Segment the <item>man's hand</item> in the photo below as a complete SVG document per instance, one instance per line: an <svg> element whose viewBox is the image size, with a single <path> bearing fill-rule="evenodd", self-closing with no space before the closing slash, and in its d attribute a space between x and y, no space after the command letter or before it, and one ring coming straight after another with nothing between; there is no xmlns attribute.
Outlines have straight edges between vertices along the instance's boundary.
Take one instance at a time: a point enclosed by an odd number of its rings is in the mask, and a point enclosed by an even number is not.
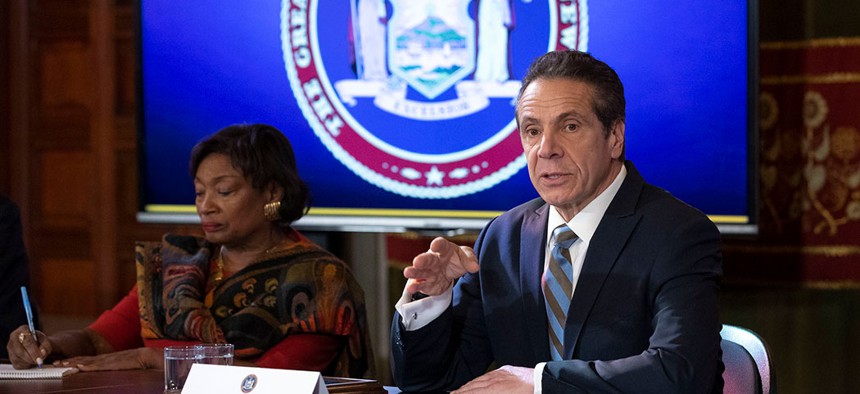
<svg viewBox="0 0 860 394"><path fill-rule="evenodd" d="M429 295L439 295L451 288L455 280L468 272L473 273L478 271L478 261L472 248L464 246L459 246L441 237L437 237L431 243L429 251L420 254L413 259L412 265L404 270L404 276L408 279L406 287L407 293L414 294L419 292Z"/></svg>
<svg viewBox="0 0 860 394"><path fill-rule="evenodd" d="M534 391L534 368L516 367L507 365L485 374L469 382L451 394L472 394L487 393L491 394L506 393L511 393L532 394Z"/></svg>

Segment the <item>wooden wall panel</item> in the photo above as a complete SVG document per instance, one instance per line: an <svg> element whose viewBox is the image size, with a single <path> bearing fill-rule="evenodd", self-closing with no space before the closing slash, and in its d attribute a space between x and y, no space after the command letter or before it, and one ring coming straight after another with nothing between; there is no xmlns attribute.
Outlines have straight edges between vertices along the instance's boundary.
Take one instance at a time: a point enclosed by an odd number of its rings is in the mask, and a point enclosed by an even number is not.
<svg viewBox="0 0 860 394"><path fill-rule="evenodd" d="M88 39L89 10L94 0L28 0L26 6L30 13L31 36L43 40L57 37L65 39L75 39L84 40Z"/></svg>
<svg viewBox="0 0 860 394"><path fill-rule="evenodd" d="M91 296L100 276L91 259L43 259L40 263L44 272L43 279L42 293L38 303L42 312L55 313L62 311L61 315L74 316L91 316L96 309L96 297Z"/></svg>
<svg viewBox="0 0 860 394"><path fill-rule="evenodd" d="M136 16L136 12L132 12L132 8L128 7L116 10L116 38L115 42L116 48L116 107L116 113L118 117L118 137L120 141L129 142L134 146L136 141L136 127L133 122L136 108L136 44L136 33L134 28Z"/></svg>
<svg viewBox="0 0 860 394"><path fill-rule="evenodd" d="M25 204L28 217L25 221L34 291L42 313L48 315L96 316L101 310L100 306L106 289L112 289L116 276L96 257L101 255L97 247L105 242L111 246L114 239L105 239L97 230L104 219L113 220L113 216L101 214L114 203L106 204L100 197L99 187L106 184L113 188L113 179L105 179L98 153L103 151L105 142L96 137L101 93L100 70L115 67L97 56L102 46L95 45L105 41L112 42L111 37L101 37L94 28L94 11L111 7L110 0L13 0L12 6L16 37L20 44L10 44L11 55L18 59L24 81L15 81L16 87L27 101L19 106L12 106L20 138L16 137L14 150L25 160L14 163L28 175L21 177L23 189L18 195L31 196Z"/></svg>
<svg viewBox="0 0 860 394"><path fill-rule="evenodd" d="M117 155L117 192L119 231L118 238L115 246L116 250L118 270L118 282L120 289L128 290L135 283L136 271L134 260L134 242L138 240L134 238L132 229L140 225L136 223L135 214L137 210L137 155L135 150L123 151ZM145 236L141 241L159 239L157 233L150 236Z"/></svg>
<svg viewBox="0 0 860 394"><path fill-rule="evenodd" d="M87 106L91 101L92 88L91 71L92 67L89 57L89 45L85 42L67 40L56 42L48 43L40 48L40 78L39 83L40 105L46 108L68 106Z"/></svg>
<svg viewBox="0 0 860 394"><path fill-rule="evenodd" d="M67 229L71 231L87 231L91 227L90 212L94 209L91 194L93 187L93 166L91 153L83 151L66 151L59 150L41 153L40 180L36 187L41 190L40 198L41 226L51 227L57 229Z"/></svg>

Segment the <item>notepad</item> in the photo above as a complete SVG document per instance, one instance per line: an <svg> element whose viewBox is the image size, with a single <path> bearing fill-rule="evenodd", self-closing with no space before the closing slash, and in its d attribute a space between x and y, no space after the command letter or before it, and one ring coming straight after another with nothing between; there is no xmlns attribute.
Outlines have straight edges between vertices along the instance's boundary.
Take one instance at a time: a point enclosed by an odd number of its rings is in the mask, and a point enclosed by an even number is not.
<svg viewBox="0 0 860 394"><path fill-rule="evenodd" d="M78 369L73 367L61 367L45 366L41 369L37 368L25 369L16 369L10 364L2 364L0 367L0 379L8 380L27 379L59 379L65 376L78 372Z"/></svg>

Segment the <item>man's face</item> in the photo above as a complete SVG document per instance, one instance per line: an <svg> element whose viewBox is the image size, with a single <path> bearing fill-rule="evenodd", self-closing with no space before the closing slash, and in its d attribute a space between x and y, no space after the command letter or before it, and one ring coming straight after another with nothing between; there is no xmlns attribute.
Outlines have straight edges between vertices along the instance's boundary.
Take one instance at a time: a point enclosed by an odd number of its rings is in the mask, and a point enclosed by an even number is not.
<svg viewBox="0 0 860 394"><path fill-rule="evenodd" d="M611 184L623 164L620 159L624 144L624 122L616 122L608 136L604 135L604 129L593 109L593 88L586 83L567 79L535 79L526 89L519 100L517 115L522 144L526 155L530 178L539 195L548 203L558 208L565 220L569 220Z"/></svg>

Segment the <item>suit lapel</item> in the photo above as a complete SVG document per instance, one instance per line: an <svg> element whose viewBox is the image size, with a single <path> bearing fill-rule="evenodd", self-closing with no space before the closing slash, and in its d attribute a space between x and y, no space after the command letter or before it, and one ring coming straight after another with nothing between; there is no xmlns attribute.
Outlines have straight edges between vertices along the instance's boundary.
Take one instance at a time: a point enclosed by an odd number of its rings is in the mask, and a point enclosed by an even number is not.
<svg viewBox="0 0 860 394"><path fill-rule="evenodd" d="M519 252L520 276L523 293L522 299L526 320L528 336L536 361L544 361L549 359L548 331L544 297L541 288L541 277L543 273L544 252L546 239L546 229L549 205L543 204L537 210L526 213L522 225Z"/></svg>
<svg viewBox="0 0 860 394"><path fill-rule="evenodd" d="M627 174L619 190L607 209L589 245L583 265L567 316L564 345L564 359L572 358L573 353L597 297L606 279L633 231L639 218L635 213L636 205L644 185L644 180L631 163L627 162Z"/></svg>

